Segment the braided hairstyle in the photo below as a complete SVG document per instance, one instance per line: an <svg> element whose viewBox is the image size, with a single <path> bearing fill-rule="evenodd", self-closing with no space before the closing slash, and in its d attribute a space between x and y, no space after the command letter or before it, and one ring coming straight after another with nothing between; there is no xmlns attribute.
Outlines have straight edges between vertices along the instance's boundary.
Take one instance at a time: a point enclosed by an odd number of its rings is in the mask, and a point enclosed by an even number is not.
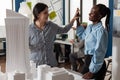
<svg viewBox="0 0 120 80"><path fill-rule="evenodd" d="M109 31L109 27L110 15L110 9L104 5L102 4L97 4L96 7L98 7L100 15L102 16L102 18L106 16L106 18L105 25L107 30Z"/></svg>

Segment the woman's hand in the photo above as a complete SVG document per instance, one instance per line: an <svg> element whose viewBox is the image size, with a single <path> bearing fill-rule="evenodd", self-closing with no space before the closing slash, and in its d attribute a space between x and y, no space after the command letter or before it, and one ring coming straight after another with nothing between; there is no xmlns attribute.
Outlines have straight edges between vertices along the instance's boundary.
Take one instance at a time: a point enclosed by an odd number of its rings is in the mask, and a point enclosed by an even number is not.
<svg viewBox="0 0 120 80"><path fill-rule="evenodd" d="M75 44L73 43L75 42L73 38L71 41L70 39L70 43Z"/></svg>
<svg viewBox="0 0 120 80"><path fill-rule="evenodd" d="M80 12L79 8L77 8L77 9L75 15L71 21L73 24L74 22L74 21L78 19L80 15L79 11Z"/></svg>
<svg viewBox="0 0 120 80"><path fill-rule="evenodd" d="M88 72L84 74L83 77L85 79L91 79L93 77L93 73L89 72Z"/></svg>
<svg viewBox="0 0 120 80"><path fill-rule="evenodd" d="M87 28L87 24L85 23L81 23L81 27L82 26L86 29Z"/></svg>
<svg viewBox="0 0 120 80"><path fill-rule="evenodd" d="M80 15L80 11L78 7L75 14L76 15L72 18L76 20L78 19Z"/></svg>

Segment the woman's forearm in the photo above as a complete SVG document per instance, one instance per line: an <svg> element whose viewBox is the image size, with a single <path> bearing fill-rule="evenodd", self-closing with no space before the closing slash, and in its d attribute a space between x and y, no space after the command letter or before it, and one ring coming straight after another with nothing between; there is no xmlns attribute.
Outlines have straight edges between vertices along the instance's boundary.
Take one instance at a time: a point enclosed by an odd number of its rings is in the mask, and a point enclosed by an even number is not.
<svg viewBox="0 0 120 80"><path fill-rule="evenodd" d="M79 17L76 21L77 23L77 27L81 25L80 20L79 22Z"/></svg>
<svg viewBox="0 0 120 80"><path fill-rule="evenodd" d="M73 24L76 19L74 17L70 22L70 24Z"/></svg>

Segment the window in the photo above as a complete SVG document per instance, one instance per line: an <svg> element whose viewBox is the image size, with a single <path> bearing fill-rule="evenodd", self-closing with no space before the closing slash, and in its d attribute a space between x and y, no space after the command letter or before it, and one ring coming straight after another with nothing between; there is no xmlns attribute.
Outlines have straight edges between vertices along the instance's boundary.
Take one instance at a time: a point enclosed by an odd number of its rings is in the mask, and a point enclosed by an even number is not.
<svg viewBox="0 0 120 80"><path fill-rule="evenodd" d="M0 26L4 26L5 25L4 20L4 19L6 16L6 9L12 9L12 0L2 0L0 4L0 11L1 9L0 16Z"/></svg>
<svg viewBox="0 0 120 80"><path fill-rule="evenodd" d="M95 0L71 0L70 3L70 19L72 19L76 10L76 8L80 8L80 11L82 16L80 21L85 22L89 23L88 24L92 23L89 21L89 13L94 3L93 1ZM76 24L73 25L76 26ZM87 4L88 3L90 4Z"/></svg>
<svg viewBox="0 0 120 80"><path fill-rule="evenodd" d="M12 0L2 0L0 3L0 38L6 37L5 36L5 21L4 20L6 16L6 9L12 9Z"/></svg>
<svg viewBox="0 0 120 80"><path fill-rule="evenodd" d="M91 21L89 21L89 14L91 10L91 9L93 6L93 0L82 0L82 22L87 22L89 26L90 23L91 25Z"/></svg>
<svg viewBox="0 0 120 80"><path fill-rule="evenodd" d="M77 8L80 8L80 0L69 0L70 2L70 21L74 16ZM75 39L75 30L71 29L68 33L69 36L68 37L69 40L74 39ZM73 27L76 27L76 21L73 25Z"/></svg>
<svg viewBox="0 0 120 80"><path fill-rule="evenodd" d="M70 0L70 21L74 16L77 8L80 8L80 0ZM74 26L76 26L76 23L74 23Z"/></svg>

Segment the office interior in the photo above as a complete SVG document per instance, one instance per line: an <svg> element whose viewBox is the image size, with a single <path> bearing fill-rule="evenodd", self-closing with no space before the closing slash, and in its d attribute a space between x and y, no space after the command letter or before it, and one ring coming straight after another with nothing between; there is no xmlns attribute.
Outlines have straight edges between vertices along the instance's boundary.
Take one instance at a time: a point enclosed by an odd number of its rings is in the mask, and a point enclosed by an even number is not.
<svg viewBox="0 0 120 80"><path fill-rule="evenodd" d="M119 24L120 18L120 0L3 0L5 1L1 1L0 6L0 47L0 68L1 72L5 73L7 64L6 66L8 56L12 56L10 57L13 58L20 57L16 55L16 57L12 55L8 54L10 55L7 54L8 52L6 39L8 34L7 31L12 30L14 29L7 28L6 30L6 24L5 19L7 19L7 16L11 16L10 18L17 16L19 14L21 15L18 17L25 17L27 18L25 25L27 22L30 26L31 23L33 23L33 17L32 12L33 8L36 3L41 2L47 4L49 8L49 20L63 27L69 23L70 21L74 16L76 9L79 8L80 10L80 19L79 17L80 22L88 26L92 22L88 20L89 16L89 13L93 5L99 4L103 4L110 8L111 12L110 23L109 22L110 28L109 34L108 41L109 39L108 46L108 47L105 59L107 67L107 71L106 73L105 80L119 80L120 78L119 73L120 75L120 67L119 69L120 63L119 61L120 57L119 51L120 35L120 27L119 29L120 22ZM61 34L57 34L54 41L54 53L55 53L59 68L63 67L66 69L72 70L71 64L70 62L69 55L74 53L78 51L79 47L74 45L73 42L77 42L78 36L77 38L76 31L76 23L75 21L71 29L66 33ZM78 73L80 72L82 68L78 58L77 65L78 63L77 68L78 70L74 72ZM102 19L103 24L105 24L105 19L106 18ZM18 26L20 24L19 21L18 21L14 22L17 23L18 22ZM29 53L29 49L26 49L26 53L28 51ZM84 61L84 56L83 54L82 60ZM12 10L14 14L15 12L15 15L12 15ZM25 54L24 56L30 56ZM15 36L17 34L17 30L16 32ZM21 42L19 43L23 44L21 40ZM23 42L27 42L28 41L23 41ZM22 46L26 46L26 43L25 45ZM17 50L19 49L14 48ZM27 24L26 28L28 26ZM9 22L8 25L9 27ZM23 59L25 58L20 58Z"/></svg>

